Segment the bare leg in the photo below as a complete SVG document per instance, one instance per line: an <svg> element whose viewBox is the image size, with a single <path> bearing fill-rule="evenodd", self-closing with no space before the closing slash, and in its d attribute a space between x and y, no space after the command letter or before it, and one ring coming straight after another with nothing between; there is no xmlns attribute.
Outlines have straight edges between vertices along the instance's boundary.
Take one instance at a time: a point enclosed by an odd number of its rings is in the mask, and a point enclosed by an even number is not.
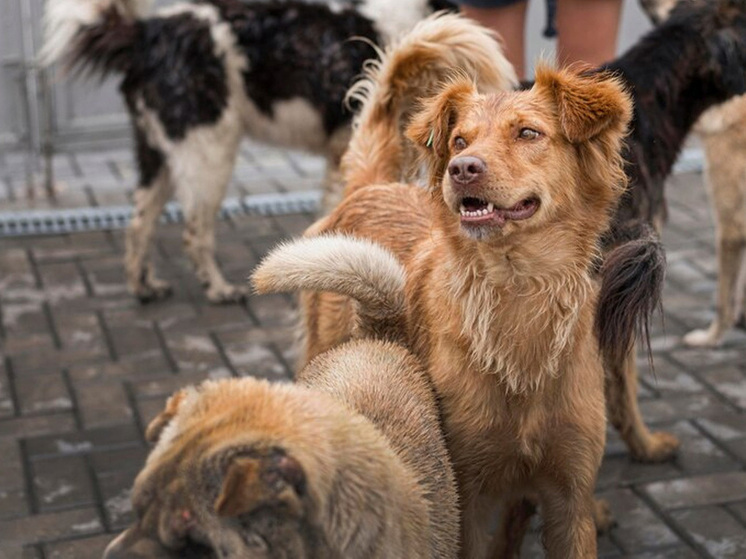
<svg viewBox="0 0 746 559"><path fill-rule="evenodd" d="M525 64L524 41L527 0L520 1L503 7L489 8L482 8L465 5L461 5L461 11L464 15L497 32L501 37L504 47L504 52L508 60L514 67L519 79L525 79Z"/></svg>
<svg viewBox="0 0 746 559"><path fill-rule="evenodd" d="M606 374L606 403L609 420L618 431L628 447L633 457L639 460L647 462L659 462L667 460L673 457L679 445L678 438L666 432L657 432L651 433L643 421L639 410L637 398L637 369L635 356L636 352L634 346L628 354L624 363L618 364L608 364Z"/></svg>
<svg viewBox="0 0 746 559"><path fill-rule="evenodd" d="M559 36L557 50L559 63L564 65L576 62L583 62L596 66L615 58L622 0L558 0L557 5L556 23Z"/></svg>
<svg viewBox="0 0 746 559"><path fill-rule="evenodd" d="M126 232L125 245L125 266L128 289L134 295L143 303L154 301L168 297L171 293L171 288L167 282L157 279L154 274L152 264L148 262L148 255L155 227L165 204L172 197L173 189L167 172L164 167L155 179L147 186L139 186L136 190L134 196L135 205L132 219Z"/></svg>

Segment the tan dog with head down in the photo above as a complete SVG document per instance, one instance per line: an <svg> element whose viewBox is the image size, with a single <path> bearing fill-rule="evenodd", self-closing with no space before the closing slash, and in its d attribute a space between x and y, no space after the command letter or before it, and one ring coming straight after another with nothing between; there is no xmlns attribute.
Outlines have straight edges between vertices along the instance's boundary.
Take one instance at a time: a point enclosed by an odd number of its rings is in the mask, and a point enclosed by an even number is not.
<svg viewBox="0 0 746 559"><path fill-rule="evenodd" d="M135 484L132 498L138 521L107 548L105 559L165 558L236 559L260 558L293 559L455 558L458 553L459 518L454 477L439 421L439 414L430 380L418 361L403 347L391 341L366 337L385 331L383 338L396 339L397 325L401 324L403 277L401 270L396 281L341 289L344 294L360 297L363 320L357 331L368 339L353 340L316 358L299 374L298 385L282 385L249 378L210 382L178 392L148 428L147 437L157 442ZM273 269L271 261L259 271L265 285L282 280L287 287L314 288L311 272L288 285L287 269ZM373 267L397 267L390 255L368 243L363 247ZM293 246L280 249L278 257L287 257Z"/></svg>
<svg viewBox="0 0 746 559"><path fill-rule="evenodd" d="M371 186L353 185L337 210L312 228L311 234L333 230L373 239L392 250L405 266L408 343L428 367L440 398L449 448L456 469L464 515L463 558L483 558L488 546L486 525L497 502L512 506L526 498L539 501L544 517L544 537L550 557L596 557L593 490L604 447L606 421L602 357L595 334L597 309L601 308L601 320L615 297L607 293L599 301L594 272L599 240L625 184L621 148L631 112L630 99L614 76L542 68L531 91L480 95L470 80L455 78L413 118L407 134L421 150L430 172L430 191L399 184ZM302 298L307 331L306 352L308 358L347 338L354 329L355 310L338 295L310 293ZM367 158L357 135L372 145L381 127L370 107L364 107L359 126L345 160L348 176L373 176L384 155L371 152ZM514 550L516 536L503 527L491 551L497 557Z"/></svg>

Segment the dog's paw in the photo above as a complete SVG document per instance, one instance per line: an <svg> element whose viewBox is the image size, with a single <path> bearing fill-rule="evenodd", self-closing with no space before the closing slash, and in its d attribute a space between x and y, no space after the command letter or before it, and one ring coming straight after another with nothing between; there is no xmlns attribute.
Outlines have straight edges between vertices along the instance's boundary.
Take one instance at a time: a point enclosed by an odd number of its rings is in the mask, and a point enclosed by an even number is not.
<svg viewBox="0 0 746 559"><path fill-rule="evenodd" d="M691 347L701 347L705 348L710 347L716 347L720 345L721 341L721 336L709 329L706 330L702 329L698 329L690 332L683 337L684 344Z"/></svg>
<svg viewBox="0 0 746 559"><path fill-rule="evenodd" d="M151 280L146 284L140 284L134 291L134 295L142 305L166 299L172 295L173 291L170 284L161 280Z"/></svg>
<svg viewBox="0 0 746 559"><path fill-rule="evenodd" d="M596 499L594 502L594 508L593 512L595 525L598 533L602 534L607 532L616 525L616 522L611 511L609 503L604 499Z"/></svg>
<svg viewBox="0 0 746 559"><path fill-rule="evenodd" d="M243 302L249 297L251 291L249 286L239 286L228 284L224 284L218 287L211 287L207 289L206 296L209 302L213 304L231 304Z"/></svg>
<svg viewBox="0 0 746 559"><path fill-rule="evenodd" d="M674 457L680 445L679 439L674 435L670 433L661 431L651 433L644 450L635 454L634 458L642 462L655 463L667 461Z"/></svg>

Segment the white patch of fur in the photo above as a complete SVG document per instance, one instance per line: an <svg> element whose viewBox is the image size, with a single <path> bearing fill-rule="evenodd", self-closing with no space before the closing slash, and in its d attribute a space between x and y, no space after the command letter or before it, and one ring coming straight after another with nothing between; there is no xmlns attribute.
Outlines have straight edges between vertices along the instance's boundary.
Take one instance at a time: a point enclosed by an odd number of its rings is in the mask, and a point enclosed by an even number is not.
<svg viewBox="0 0 746 559"><path fill-rule="evenodd" d="M67 54L70 47L74 45L74 37L83 27L93 25L102 20L102 14L109 9L113 8L126 19L137 19L147 14L150 6L150 0L48 0L45 7L43 22L44 26L44 44L39 56L40 63L44 65L50 65L60 60Z"/></svg>
<svg viewBox="0 0 746 559"><path fill-rule="evenodd" d="M404 34L412 30L413 26L431 13L427 0L364 0L359 7L359 11L373 22L375 27L383 36L384 41L388 42L398 39Z"/></svg>
<svg viewBox="0 0 746 559"><path fill-rule="evenodd" d="M327 235L318 237L306 238L282 244L271 252L262 262L252 275L252 281L259 292L295 291L300 289L337 292L358 300L365 308L365 313L373 315L379 314L384 315L394 309L400 313L404 303L405 272L401 264L391 252L371 241L355 239L344 235Z"/></svg>
<svg viewBox="0 0 746 559"><path fill-rule="evenodd" d="M718 134L723 132L730 127L741 123L746 117L746 95L733 97L733 98L721 104L715 106L705 111L695 125L695 131L701 135Z"/></svg>
<svg viewBox="0 0 746 559"><path fill-rule="evenodd" d="M245 104L244 108L246 128L250 136L264 142L287 147L304 149L317 153L326 154L328 138L319 112L307 99L297 98L275 102L272 107L273 117L269 117L260 111L250 98L245 97Z"/></svg>

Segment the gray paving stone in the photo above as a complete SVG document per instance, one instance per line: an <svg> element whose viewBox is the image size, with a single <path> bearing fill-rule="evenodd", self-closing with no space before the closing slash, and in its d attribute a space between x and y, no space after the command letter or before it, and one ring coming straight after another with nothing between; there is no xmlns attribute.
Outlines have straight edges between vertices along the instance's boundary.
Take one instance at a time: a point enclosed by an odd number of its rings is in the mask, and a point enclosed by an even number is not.
<svg viewBox="0 0 746 559"><path fill-rule="evenodd" d="M719 473L652 483L645 486L646 492L665 509L672 509L720 504L740 501L746 499L746 472L740 471L730 471L732 472Z"/></svg>
<svg viewBox="0 0 746 559"><path fill-rule="evenodd" d="M701 373L702 379L709 383L712 387L726 399L742 410L746 410L746 374L741 367L729 366L706 372Z"/></svg>
<svg viewBox="0 0 746 559"><path fill-rule="evenodd" d="M73 538L102 533L103 526L95 508L86 507L64 511L34 515L23 518L0 521L0 550L4 547L17 548L25 544L48 542L65 538Z"/></svg>
<svg viewBox="0 0 746 559"><path fill-rule="evenodd" d="M148 451L141 432L174 390L210 378L252 374L280 381L288 380L297 357L293 330L295 307L292 296L252 297L245 305L208 306L182 247L182 226L160 225L153 256L159 275L174 284L174 298L142 307L127 294L123 266L124 235L122 231L22 239L0 239L0 431L0 559L98 558L113 534L131 519L129 488ZM746 332L728 334L724 348L699 350L683 347L680 337L693 327L702 327L712 318L717 273L709 206L698 174L676 177L669 193L672 219L664 232L670 275L664 291L665 323L656 317L652 332L657 371L653 374L641 354L639 396L645 419L659 429L671 430L682 439L682 448L675 462L651 465L634 462L612 429L597 487L609 499L619 525L599 541L600 558L677 559L728 556L728 545L737 551L746 528L746 415L742 392L746 358ZM307 214L281 217L241 216L218 224L217 257L229 280L245 283L253 267L280 239L299 234L315 217ZM230 195L318 188L324 161L245 142L229 190ZM131 195L135 174L129 150L109 150L76 158L59 155L59 175L68 183L63 206L90 201L124 203ZM0 193L0 210L29 207L23 196L23 179L9 178L19 199L9 200ZM544 557L537 529L530 531L523 557ZM7 159L0 153L0 181L8 188ZM69 398L60 411L43 406ZM17 177L23 176L22 158L15 158Z"/></svg>
<svg viewBox="0 0 746 559"><path fill-rule="evenodd" d="M107 534L78 540L68 541L44 545L44 556L48 559L99 559L109 542L113 539L112 535Z"/></svg>
<svg viewBox="0 0 746 559"><path fill-rule="evenodd" d="M35 461L32 466L32 486L34 491L35 501L39 510L43 512L88 505L93 505L95 501L86 463L83 457L78 455L74 455L53 459Z"/></svg>
<svg viewBox="0 0 746 559"><path fill-rule="evenodd" d="M609 502L616 524L611 533L612 537L627 555L651 549L664 548L679 543L679 539L671 529L636 495L629 489L606 492L599 495Z"/></svg>
<svg viewBox="0 0 746 559"><path fill-rule="evenodd" d="M67 411L73 409L73 401L61 374L57 373L28 376L20 376L16 379L15 383L22 414L35 414L49 412Z"/></svg>
<svg viewBox="0 0 746 559"><path fill-rule="evenodd" d="M720 559L736 559L746 557L746 533L742 524L738 522L722 508L716 507L705 507L696 509L675 511L670 514L674 520L686 530L689 535L713 557Z"/></svg>

